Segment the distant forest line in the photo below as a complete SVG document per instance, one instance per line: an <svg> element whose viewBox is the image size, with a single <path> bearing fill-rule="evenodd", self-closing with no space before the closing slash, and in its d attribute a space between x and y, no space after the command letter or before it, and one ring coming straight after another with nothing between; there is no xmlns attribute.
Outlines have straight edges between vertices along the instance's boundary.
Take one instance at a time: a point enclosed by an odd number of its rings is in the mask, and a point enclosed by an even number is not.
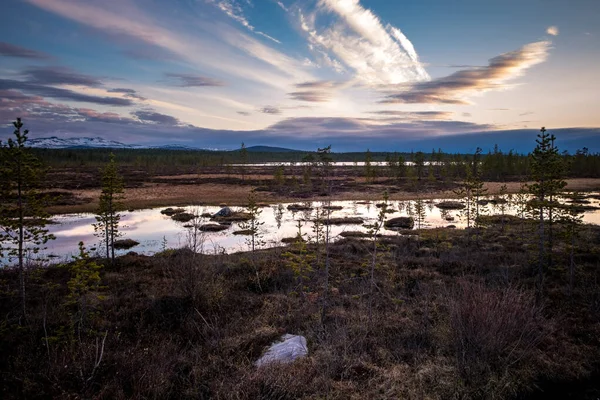
<svg viewBox="0 0 600 400"><path fill-rule="evenodd" d="M226 151L192 150L84 148L53 149L31 149L43 163L51 168L101 167L107 163L110 158L110 153L114 154L119 165L125 168L141 168L156 172L163 169L167 172L182 169L191 170L204 167L225 167L229 164L243 164L297 162L314 162L318 159L317 152L295 151ZM432 167L436 176L442 174L448 177L461 178L462 165L469 165L477 156L481 162L483 178L489 180L521 179L529 175L530 157L510 151L506 153L497 148L486 154L459 154L445 153L442 148L429 153L417 152L412 153L400 152L364 152L330 153L331 161L336 162L386 162L390 170L396 168L399 163L412 162L418 164L412 168L419 168L420 163L434 161L437 165ZM591 154L585 147L574 154L563 153L561 157L566 161L568 177L592 178L600 177L600 153ZM386 176L385 172L380 171L377 175ZM375 167L380 170L387 167Z"/></svg>

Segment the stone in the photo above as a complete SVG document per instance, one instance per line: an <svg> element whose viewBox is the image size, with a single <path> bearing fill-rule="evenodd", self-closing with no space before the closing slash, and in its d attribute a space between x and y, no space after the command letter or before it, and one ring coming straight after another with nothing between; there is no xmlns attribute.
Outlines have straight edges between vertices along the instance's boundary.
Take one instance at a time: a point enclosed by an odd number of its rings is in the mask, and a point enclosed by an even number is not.
<svg viewBox="0 0 600 400"><path fill-rule="evenodd" d="M227 217L231 216L232 212L232 210L228 207L222 207L218 212L213 215L213 218L222 217Z"/></svg>
<svg viewBox="0 0 600 400"><path fill-rule="evenodd" d="M449 209L451 210L462 209L466 208L464 204L458 201L443 201L435 205L441 209Z"/></svg>
<svg viewBox="0 0 600 400"><path fill-rule="evenodd" d="M411 217L396 217L398 218L393 218L385 222L384 226L389 229L413 229L414 225L414 219Z"/></svg>
<svg viewBox="0 0 600 400"><path fill-rule="evenodd" d="M276 363L287 364L291 363L300 358L306 357L308 354L307 342L305 337L297 335L286 334L282 336L280 340L271 344L271 345L263 355L255 362L255 366L260 367Z"/></svg>
<svg viewBox="0 0 600 400"><path fill-rule="evenodd" d="M136 241L131 239L120 239L114 241L113 245L115 249L128 249L136 246L140 243Z"/></svg>
<svg viewBox="0 0 600 400"><path fill-rule="evenodd" d="M229 226L218 224L204 224L206 225L201 225L199 228L200 231L207 232L216 232L226 230L230 227Z"/></svg>
<svg viewBox="0 0 600 400"><path fill-rule="evenodd" d="M195 218L196 217L194 214L182 212L181 213L177 213L171 216L171 220L172 219L179 222L187 222Z"/></svg>

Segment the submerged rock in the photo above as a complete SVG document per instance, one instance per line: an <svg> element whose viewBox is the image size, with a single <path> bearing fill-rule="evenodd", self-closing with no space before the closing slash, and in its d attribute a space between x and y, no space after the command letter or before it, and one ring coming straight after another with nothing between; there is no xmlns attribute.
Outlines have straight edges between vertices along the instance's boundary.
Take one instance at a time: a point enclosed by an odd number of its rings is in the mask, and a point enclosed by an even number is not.
<svg viewBox="0 0 600 400"><path fill-rule="evenodd" d="M259 367L276 363L288 364L296 360L296 359L306 357L308 354L307 342L305 337L297 335L286 334L281 337L280 341L273 343L265 353L254 364Z"/></svg>
<svg viewBox="0 0 600 400"><path fill-rule="evenodd" d="M285 237L281 239L281 242L284 243L296 243L303 242L307 241L303 238L298 236L293 236L295 237Z"/></svg>
<svg viewBox="0 0 600 400"><path fill-rule="evenodd" d="M185 209L181 208L172 208L171 207L161 210L161 214L167 215L170 216L181 213L185 212Z"/></svg>
<svg viewBox="0 0 600 400"><path fill-rule="evenodd" d="M226 230L230 227L226 225L216 224L204 224L206 225L201 225L199 228L200 231L209 232L216 232Z"/></svg>
<svg viewBox="0 0 600 400"><path fill-rule="evenodd" d="M291 211L309 211L313 209L313 207L305 205L299 204L291 204L289 205L288 205L287 209Z"/></svg>
<svg viewBox="0 0 600 400"><path fill-rule="evenodd" d="M235 235L251 235L253 234L253 230L251 229L243 229L245 230L241 230L235 231L232 233Z"/></svg>
<svg viewBox="0 0 600 400"><path fill-rule="evenodd" d="M213 220L221 223L224 222L238 222L247 221L251 219L252 217L250 213L244 212L231 212L231 214L227 216L213 216Z"/></svg>
<svg viewBox="0 0 600 400"><path fill-rule="evenodd" d="M115 249L128 249L136 246L140 243L136 241L131 239L121 239L119 240L114 241L113 245Z"/></svg>
<svg viewBox="0 0 600 400"><path fill-rule="evenodd" d="M171 216L171 220L172 219L179 222L187 222L195 218L196 217L194 214L182 212L181 213L177 213Z"/></svg>
<svg viewBox="0 0 600 400"><path fill-rule="evenodd" d="M326 225L342 225L357 224L361 224L365 221L361 218L357 217L342 217L340 218L334 218L324 219L323 218L322 223Z"/></svg>
<svg viewBox="0 0 600 400"><path fill-rule="evenodd" d="M384 226L389 229L412 229L414 226L414 219L411 217L396 217L398 218L393 218L385 222Z"/></svg>

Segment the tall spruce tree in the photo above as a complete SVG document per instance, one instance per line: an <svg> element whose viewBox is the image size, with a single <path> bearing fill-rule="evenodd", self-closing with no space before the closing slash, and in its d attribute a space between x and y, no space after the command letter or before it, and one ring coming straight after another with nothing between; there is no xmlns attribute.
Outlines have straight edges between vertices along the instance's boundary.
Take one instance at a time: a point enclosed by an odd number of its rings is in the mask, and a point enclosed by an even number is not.
<svg viewBox="0 0 600 400"><path fill-rule="evenodd" d="M23 126L22 120L18 117L14 123L14 138L9 138L6 144L0 141L0 257L6 257L10 260L16 258L18 262L22 315L26 316L26 278L25 261L28 253L37 254L49 240L55 239L45 227L48 221L48 215L45 211L42 197L38 191L44 170L41 164L26 145L29 130L22 130Z"/></svg>
<svg viewBox="0 0 600 400"><path fill-rule="evenodd" d="M119 173L114 154L111 153L109 162L104 168L102 172L102 190L100 196L98 209L96 213L96 224L93 224L96 236L101 238L102 243L106 251L106 258L111 260L114 264L115 256L114 241L120 236L119 225L121 216L119 212L122 208L122 204L124 189L123 180Z"/></svg>
<svg viewBox="0 0 600 400"><path fill-rule="evenodd" d="M534 196L534 200L529 204L539 222L538 235L538 294L541 294L543 287L544 273L549 264L549 259L548 255L552 250L548 227L549 222L554 218L553 211L555 208L554 200L566 186L566 182L561 178L564 171L564 165L557 148L554 144L555 136L547 133L545 127L542 127L536 141L537 144L530 156L531 160L531 178L535 182L528 186L530 193Z"/></svg>

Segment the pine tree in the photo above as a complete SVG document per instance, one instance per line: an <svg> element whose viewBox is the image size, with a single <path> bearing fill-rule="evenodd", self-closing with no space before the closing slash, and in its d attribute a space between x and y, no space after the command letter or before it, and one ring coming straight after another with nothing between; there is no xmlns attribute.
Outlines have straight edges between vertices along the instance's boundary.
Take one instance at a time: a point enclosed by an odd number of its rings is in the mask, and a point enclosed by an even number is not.
<svg viewBox="0 0 600 400"><path fill-rule="evenodd" d="M248 203L247 210L250 216L251 217L247 221L240 224L240 229L250 231L247 239L247 244L253 253L256 248L265 244L261 230L261 226L265 223L258 220L262 211L256 201L255 191L253 189L248 196Z"/></svg>
<svg viewBox="0 0 600 400"><path fill-rule="evenodd" d="M421 197L419 193L418 196L414 203L414 216L416 220L417 224L417 229L421 229L426 217L426 208L424 200Z"/></svg>
<svg viewBox="0 0 600 400"><path fill-rule="evenodd" d="M309 251L301 229L302 225L302 220L297 220L297 232L296 239L292 247L294 251L287 251L281 255L287 259L289 265L296 279L296 286L297 288L296 293L301 293L303 294L309 290L305 283L310 278L310 274L313 272L312 261L314 260L315 256Z"/></svg>
<svg viewBox="0 0 600 400"><path fill-rule="evenodd" d="M530 204L536 213L539 224L538 235L538 246L539 250L538 259L538 295L540 295L543 288L544 273L549 264L548 253L552 251L552 242L548 242L548 219L552 220L554 217L552 212L555 207L554 200L566 185L566 182L561 177L564 167L557 148L554 145L555 136L546 133L545 127L542 127L536 143L536 147L530 156L531 160L531 177L534 183L529 186L530 193L534 196L534 200Z"/></svg>
<svg viewBox="0 0 600 400"><path fill-rule="evenodd" d="M43 171L41 164L26 145L28 130L22 130L23 124L19 117L13 124L14 128L14 138L9 138L6 144L0 142L0 257L16 258L18 262L22 315L26 316L26 299L25 256L30 252L36 255L49 240L53 240L54 236L45 228L49 217L44 208L43 199L38 191Z"/></svg>
<svg viewBox="0 0 600 400"><path fill-rule="evenodd" d="M102 190L100 196L98 209L96 213L96 223L93 224L95 231L95 235L100 238L102 243L106 250L106 258L111 260L114 265L115 255L114 242L120 235L119 228L119 224L121 216L119 212L122 208L122 202L124 190L122 177L119 174L114 154L111 153L109 162L104 168L102 172Z"/></svg>

